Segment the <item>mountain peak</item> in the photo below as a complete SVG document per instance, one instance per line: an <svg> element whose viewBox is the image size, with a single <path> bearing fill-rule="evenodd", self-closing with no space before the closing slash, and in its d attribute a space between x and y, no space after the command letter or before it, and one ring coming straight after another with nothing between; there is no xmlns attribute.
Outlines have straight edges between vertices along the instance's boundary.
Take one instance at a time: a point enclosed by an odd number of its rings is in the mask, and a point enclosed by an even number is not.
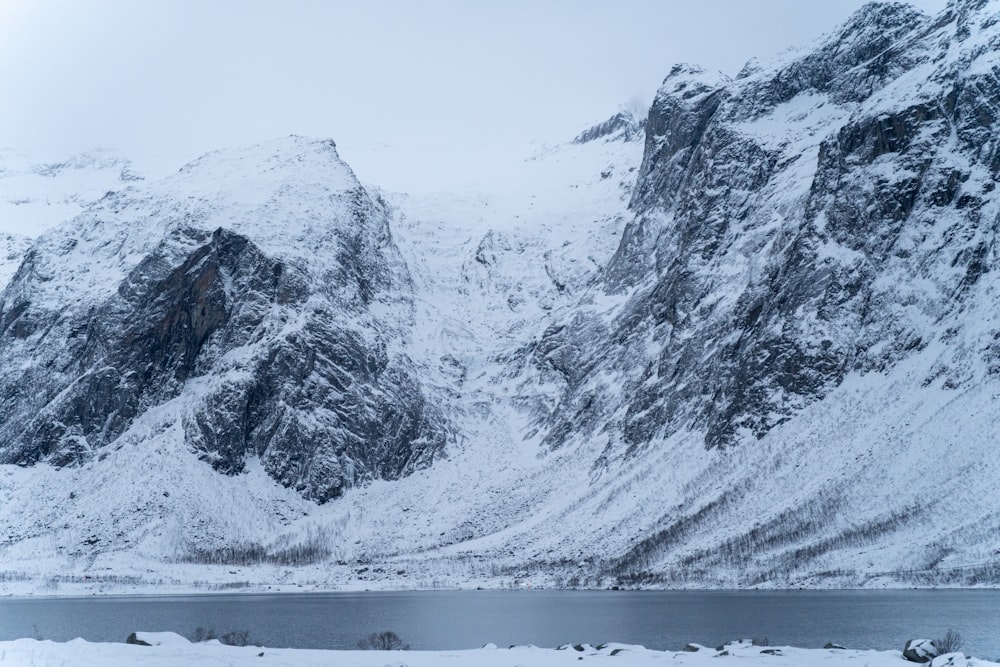
<svg viewBox="0 0 1000 667"><path fill-rule="evenodd" d="M928 18L926 14L907 2L874 0L865 4L854 12L840 27L837 32L843 36L871 26L885 29L900 26L907 26L912 27L916 22ZM961 2L966 0L957 0Z"/></svg>
<svg viewBox="0 0 1000 667"><path fill-rule="evenodd" d="M729 83L730 79L721 72L705 69L699 66L686 63L679 63L674 65L662 84L658 96L667 95L684 100L690 100L718 89Z"/></svg>
<svg viewBox="0 0 1000 667"><path fill-rule="evenodd" d="M273 479L321 503L370 478L398 478L428 464L443 448L446 431L433 406L427 405L410 359L393 350L411 310L408 275L388 232L388 210L361 186L329 140L287 137L253 146L209 152L163 180L110 193L75 218L38 238L0 298L0 359L48 359L62 355L75 361L37 381L34 368L0 364L0 395L14 397L13 413L27 415L0 425L0 462L80 465L94 459L94 451L138 441L129 440L137 424L166 419L174 426L159 434L183 456L195 455L222 473L239 474L250 459L258 460ZM19 390L18 382L39 390L30 397Z"/></svg>
<svg viewBox="0 0 1000 667"><path fill-rule="evenodd" d="M336 179L343 187L356 187L357 180L349 166L339 157L334 140L290 135L248 146L222 149L208 152L181 167L176 174L201 178L242 180L261 177L271 180L307 176L311 173L316 176Z"/></svg>
<svg viewBox="0 0 1000 667"><path fill-rule="evenodd" d="M623 108L605 121L598 123L583 131L574 138L573 143L582 144L602 139L606 141L631 141L637 138L641 138L645 127L645 118L639 118L629 109Z"/></svg>
<svg viewBox="0 0 1000 667"><path fill-rule="evenodd" d="M817 52L819 56L830 59L830 63L836 70L843 71L876 57L891 47L900 47L903 35L927 23L930 17L909 4L901 2L879 2L868 2L856 11L827 38Z"/></svg>

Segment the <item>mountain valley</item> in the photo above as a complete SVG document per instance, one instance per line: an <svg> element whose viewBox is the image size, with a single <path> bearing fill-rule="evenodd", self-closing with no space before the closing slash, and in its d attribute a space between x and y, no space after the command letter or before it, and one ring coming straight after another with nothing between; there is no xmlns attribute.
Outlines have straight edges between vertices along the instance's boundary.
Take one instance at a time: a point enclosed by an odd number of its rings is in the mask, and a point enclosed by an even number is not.
<svg viewBox="0 0 1000 667"><path fill-rule="evenodd" d="M1000 464L992 454L1000 431L1000 285L997 275L1000 217L1000 8L994 0L954 0L936 17L899 3L871 3L811 46L748 64L733 78L686 64L672 67L644 119L625 110L559 143L541 146L486 190L389 192L358 178L331 141L291 136L251 147L210 152L162 180L142 180L126 161L107 163L100 185L67 185L65 218L4 237L0 335L0 590L11 593L544 586L729 588L996 585L1000 582ZM40 175L3 154L0 174ZM7 201L39 201L12 188Z"/></svg>

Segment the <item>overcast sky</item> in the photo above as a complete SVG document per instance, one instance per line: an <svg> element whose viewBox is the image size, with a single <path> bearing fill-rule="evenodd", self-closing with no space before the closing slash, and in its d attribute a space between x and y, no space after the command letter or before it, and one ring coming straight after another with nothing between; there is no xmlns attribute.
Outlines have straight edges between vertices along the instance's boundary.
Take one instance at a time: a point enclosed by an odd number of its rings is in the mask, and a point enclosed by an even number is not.
<svg viewBox="0 0 1000 667"><path fill-rule="evenodd" d="M637 99L647 104L673 63L685 60L733 75L750 56L769 56L787 47L805 44L834 27L862 4L862 0L352 0L280 1L233 0L0 0L0 145L51 157L97 147L120 150L156 176L212 148L252 143L287 134L333 137L349 160L351 152L381 145L383 160L395 150L434 149L441 155L487 151L490 147L569 138L588 123L611 115L619 105ZM914 0L913 5L932 13L944 8L945 0Z"/></svg>

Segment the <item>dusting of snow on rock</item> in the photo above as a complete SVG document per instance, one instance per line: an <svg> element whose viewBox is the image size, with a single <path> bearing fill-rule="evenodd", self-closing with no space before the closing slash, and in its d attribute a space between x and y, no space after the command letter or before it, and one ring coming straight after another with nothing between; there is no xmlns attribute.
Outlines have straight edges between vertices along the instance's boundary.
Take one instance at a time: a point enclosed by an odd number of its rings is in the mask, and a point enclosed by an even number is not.
<svg viewBox="0 0 1000 667"><path fill-rule="evenodd" d="M411 361L398 350L397 340L412 318L408 272L392 242L384 204L365 190L338 156L332 142L291 137L248 149L210 153L161 181L108 195L69 222L46 233L34 243L0 300L3 369L0 379L5 406L0 461L26 466L42 461L58 467L83 466L135 446L147 457L158 447L194 455L228 476L245 473L248 460L257 459L273 479L320 503L337 496L350 486L374 478L396 478L426 465L443 450L448 429L434 406L427 404ZM124 499L134 504L147 493Z"/></svg>

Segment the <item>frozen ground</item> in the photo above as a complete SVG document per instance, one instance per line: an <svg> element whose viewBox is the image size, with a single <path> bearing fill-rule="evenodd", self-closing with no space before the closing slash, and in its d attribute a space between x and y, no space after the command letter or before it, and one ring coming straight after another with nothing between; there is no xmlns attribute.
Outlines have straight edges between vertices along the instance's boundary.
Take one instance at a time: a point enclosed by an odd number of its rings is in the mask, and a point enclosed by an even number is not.
<svg viewBox="0 0 1000 667"><path fill-rule="evenodd" d="M871 651L755 646L746 641L729 644L721 650L695 646L688 652L659 652L638 646L618 644L570 646L553 649L533 647L498 648L492 645L476 650L446 651L338 651L225 646L216 641L195 644L174 633L137 633L149 646L109 643L92 643L79 639L64 643L28 639L0 642L0 664L52 667L71 664L80 667L106 667L140 664L150 667L175 667L191 665L222 666L254 665L262 667L328 665L343 667L547 667L584 664L607 664L623 667L654 665L669 665L694 667L733 664L749 667L898 667L915 664L904 661L900 651ZM967 657L959 652L937 657L929 667L984 667L997 664Z"/></svg>

